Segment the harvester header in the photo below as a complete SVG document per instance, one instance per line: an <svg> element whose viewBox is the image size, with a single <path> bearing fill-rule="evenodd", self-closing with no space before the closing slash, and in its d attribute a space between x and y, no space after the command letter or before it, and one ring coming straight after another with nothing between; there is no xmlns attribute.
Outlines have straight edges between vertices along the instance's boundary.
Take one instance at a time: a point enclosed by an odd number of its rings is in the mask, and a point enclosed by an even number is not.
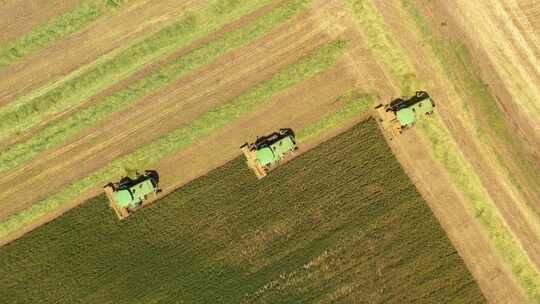
<svg viewBox="0 0 540 304"><path fill-rule="evenodd" d="M414 96L406 98L398 98L383 106L382 103L375 108L379 110L379 114L383 121L387 121L393 124L394 128L401 133L404 130L412 127L416 122L418 120L425 116L429 116L434 112L435 104L428 93L424 91L417 91ZM384 109L384 113L380 112Z"/></svg>
<svg viewBox="0 0 540 304"><path fill-rule="evenodd" d="M241 150L246 158L247 166L254 171L258 179L262 179L263 178L284 159L290 155L294 155L294 151L298 149L293 130L288 128L283 128L278 131L266 136L258 137L254 143L246 143L241 146Z"/></svg>
<svg viewBox="0 0 540 304"><path fill-rule="evenodd" d="M152 170L148 170L143 174L137 173L136 178L124 177L117 183L110 183L105 186L104 190L110 202L110 206L115 212L119 219L123 219L129 216L131 213L156 201L158 192L161 191L158 188L159 176L157 172Z"/></svg>

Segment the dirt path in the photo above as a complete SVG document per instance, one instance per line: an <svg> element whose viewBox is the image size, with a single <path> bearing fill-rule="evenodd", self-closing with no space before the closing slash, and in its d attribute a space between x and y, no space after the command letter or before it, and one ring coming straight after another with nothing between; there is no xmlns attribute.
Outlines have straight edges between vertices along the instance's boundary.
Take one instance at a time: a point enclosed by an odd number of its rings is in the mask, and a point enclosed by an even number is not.
<svg viewBox="0 0 540 304"><path fill-rule="evenodd" d="M527 88L533 85L539 93L538 79L536 83L520 83L519 77L524 75L516 74L509 79L506 71L502 71L496 66L505 65L523 69L533 69L526 72L528 77L534 78L540 75L540 69L538 65L533 67L540 58L540 32L528 20L526 11L520 9L518 5L512 1L501 1L500 5L494 7L490 6L484 7L485 12L481 14L488 24L496 23L497 27L501 29L496 37L505 41L496 45L483 43L477 39L474 33L470 33L469 24L461 24L462 20L453 16L454 8L448 5L434 5L429 8L436 18L443 16L449 20L451 31L448 35L463 42L471 49L475 50L471 55L473 63L484 83L486 83L505 116L506 122L510 127L509 132L512 139L500 139L492 135L496 147L513 176L521 186L519 190L528 202L529 206L536 213L536 217L540 216L540 164L540 125L537 121L540 111L540 96ZM499 55L501 46L507 47L521 62L510 62L511 58L503 57L494 57L493 53ZM523 109L523 105L527 105L531 109L538 108L529 113L536 119L530 119ZM540 9L540 3L530 5L529 12ZM504 11L493 11L496 7L500 8L503 4ZM508 37L500 36L505 33Z"/></svg>
<svg viewBox="0 0 540 304"><path fill-rule="evenodd" d="M272 98L271 102L177 153L159 162L155 167L161 174L161 185L165 194L240 155L239 145L247 140L282 127L302 128L341 106L335 103L337 97L352 87L367 92L377 92L383 101L397 96L392 77L384 73L363 41L357 25L341 0L314 0L314 8L293 23L281 27L264 37L219 58L214 62L187 75L175 83L144 99L59 148L45 152L30 162L0 177L0 219L23 209L102 167L111 160L178 127L216 105L222 104L255 84L268 78L279 69L332 38L345 37L351 41L346 56L342 57L335 67L285 91ZM388 142L434 212L490 302L497 303L524 303L523 295L511 276L470 213L468 203L452 185L446 172L429 154L423 139L416 132L408 132L403 136ZM523 199L496 170L493 161L474 138L471 123L460 109L462 98L420 43L410 43L411 39L419 39L414 32L404 25L404 13L386 1L376 0L378 6L421 74L430 76L426 87L437 100L444 101L438 107L441 118L464 149L465 154L478 172L493 199L530 253L538 253L540 243L529 220L516 205L521 206ZM1 245L52 219L101 191L99 187L81 195L80 199L57 210L24 230L0 240ZM29 80L18 89L6 94L14 95L43 81L43 73L35 81ZM67 67L57 66L57 74L65 73L80 62L72 58ZM308 143L310 147L326 139L330 134ZM110 48L111 41L102 41L104 51ZM523 116L529 119L528 112L520 105ZM0 74L0 87L4 85Z"/></svg>
<svg viewBox="0 0 540 304"><path fill-rule="evenodd" d="M104 123L84 134L73 142L47 154L42 155L18 169L5 175L0 178L0 204L2 211L2 217L17 211L57 191L62 187L98 169L113 159L170 131L184 124L213 107L226 101L259 82L268 78L280 69L292 63L304 54L330 39L308 21L297 27L283 26L266 37L222 57L217 61L181 79L177 82L144 99L129 109L113 116ZM13 194L18 197L18 204L12 204ZM34 189L28 192L23 189Z"/></svg>
<svg viewBox="0 0 540 304"><path fill-rule="evenodd" d="M426 86L437 102L438 112L469 162L473 165L483 184L505 220L513 232L518 238L533 261L540 263L540 244L537 218L531 217L530 211L524 198L505 177L500 171L499 165L494 155L476 135L474 121L470 119L463 108L464 98L455 91L452 81L447 78L435 60L426 49L417 37L418 42L413 42L416 34L408 29L414 27L413 23L408 27L397 20L406 20L407 14L401 11L395 6L388 5L383 1L376 1L387 22L391 26L395 36L407 52L412 60L419 75L430 75ZM483 269L473 270L473 274L482 285L485 292L498 294L502 292L497 284L490 285L490 282L485 280L484 274L489 272L490 265L474 264ZM460 223L452 221L454 210L441 210L438 216L441 222L450 227L446 230L450 232L453 226L459 227ZM483 253L466 249L460 253L468 265L473 261L480 261L485 258L479 258ZM459 237L466 239L478 238L479 235L456 234L456 247L459 248ZM494 301L506 303L507 296L495 295L486 295ZM472 214L466 213L471 223L475 223ZM488 249L485 254L492 255L494 250ZM426 179L424 184L435 187L429 183L430 179ZM463 204L464 209L468 210L467 204ZM445 20L435 17L431 20ZM430 205L437 203L429 200ZM497 267L503 269L503 263ZM405 149L402 153L409 153ZM485 256L486 261L490 260ZM504 275L510 277L508 273Z"/></svg>
<svg viewBox="0 0 540 304"><path fill-rule="evenodd" d="M0 30L0 43L3 43L22 35L39 25L51 19L68 11L81 2L81 0L50 0L46 1L36 0L0 0Z"/></svg>
<svg viewBox="0 0 540 304"><path fill-rule="evenodd" d="M489 85L498 98L500 104L508 118L521 133L523 138L536 148L540 146L540 27L534 17L535 12L540 11L540 2L536 1L497 0L477 1L460 1L445 2L445 10L449 17L457 21L459 27L466 39L468 45L475 49L474 58L483 78ZM537 149L537 156L540 165L540 153Z"/></svg>
<svg viewBox="0 0 540 304"><path fill-rule="evenodd" d="M481 227L477 223L471 213L467 212L469 204L459 191L454 188L444 168L430 156L426 148L429 144L420 136L411 130L391 140L387 140L394 153L425 199L435 215L447 233L450 239L478 283L483 293L490 303L525 303L525 298L521 290L513 280L510 272L491 246ZM393 137L384 132L388 139Z"/></svg>
<svg viewBox="0 0 540 304"><path fill-rule="evenodd" d="M483 185L498 208L507 224L525 249L536 266L540 266L540 223L531 206L531 202L539 202L540 198L534 185L535 181L528 180L525 173L513 163L503 143L499 142L495 139L486 144L486 141L480 140L475 131L475 119L467 115L462 105L467 103L467 97L459 94L453 89L451 81L444 77L436 77L445 74L435 69L430 69L425 67L437 65L426 65L424 60L430 56L422 56L423 60L417 63L417 68L428 74L433 76L431 86L433 86L432 91L442 98L440 114L467 159L473 166ZM505 168L501 167L501 162L510 170L512 177L516 179L522 187L522 191L515 186L504 173ZM426 13L436 14L430 18L433 20L441 20L438 11L431 6L426 6ZM409 51L413 54L422 54L421 48L413 48ZM498 160L495 151L503 156L503 160ZM469 103L471 107L475 107L474 103Z"/></svg>
<svg viewBox="0 0 540 304"><path fill-rule="evenodd" d="M164 0L162 5L156 5L150 0L141 0L113 15L106 15L83 30L36 53L27 57L22 61L8 67L0 72L0 106L6 104L14 99L66 75L93 62L99 57L126 45L134 39L142 35L156 30L182 13L193 0Z"/></svg>

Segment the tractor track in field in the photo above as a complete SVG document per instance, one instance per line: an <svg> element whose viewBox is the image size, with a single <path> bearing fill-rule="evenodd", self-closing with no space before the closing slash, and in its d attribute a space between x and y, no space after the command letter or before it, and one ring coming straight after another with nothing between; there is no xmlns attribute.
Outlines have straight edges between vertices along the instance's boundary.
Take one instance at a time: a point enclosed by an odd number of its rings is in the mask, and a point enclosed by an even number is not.
<svg viewBox="0 0 540 304"><path fill-rule="evenodd" d="M425 151L425 146L431 144L426 141L413 130L409 130L397 138L392 137L383 131L392 150L399 161L428 204L448 235L454 246L475 278L487 300L491 303L525 303L525 297L521 289L512 278L510 270L495 252L483 229L474 219L468 211L469 203L462 193L454 187L445 169Z"/></svg>
<svg viewBox="0 0 540 304"><path fill-rule="evenodd" d="M150 74L162 66L175 59L185 55L197 48L207 43L220 37L225 33L241 27L271 10L276 7L278 3L273 3L262 8L237 20L227 24L212 34L196 40L192 43L172 54L159 58L157 62L151 63L132 75L118 82L98 93L79 105L59 113L40 122L39 124L24 132L0 142L0 151L5 150L8 146L25 141L35 135L38 131L54 121L61 119L89 106L139 80ZM63 153L63 150L58 150L57 153Z"/></svg>
<svg viewBox="0 0 540 304"><path fill-rule="evenodd" d="M42 155L13 172L8 173L0 179L0 188L2 192L0 199L0 205L4 206L2 217L22 209L51 194L79 178L98 169L113 159L174 129L188 122L197 116L239 94L248 88L268 78L274 73L295 61L303 55L330 40L323 32L308 22L299 29L293 29L288 25L282 26L270 36L270 40L264 37L246 47L238 49L220 58L215 62L179 80L173 84L145 98L125 111L113 115L105 122L70 143L47 155ZM30 195L18 200L26 203L16 205L10 204L11 196L29 187L33 189ZM50 182L56 176L64 177ZM86 164L80 167L81 162Z"/></svg>
<svg viewBox="0 0 540 304"><path fill-rule="evenodd" d="M537 267L540 267L540 228L537 217L534 213L538 211L536 202L540 201L540 193L535 185L538 181L531 180L523 170L512 162L512 157L502 143L495 141L495 149L505 157L505 164L509 167L512 174L522 186L522 190L518 191L499 171L497 163L490 151L484 149L482 142L475 138L471 130L475 127L462 116L459 123L459 112L456 107L448 107L443 113L447 113L445 121L452 126L451 130L456 141L461 144L463 153L475 168L484 186L513 232L520 241ZM510 123L515 126L520 126L516 130L527 130L524 135L529 138L528 142L534 149L538 147L535 137L540 134L527 126L535 122L524 119L520 120L520 111L513 112L508 110L516 107L518 96L509 96L509 98L498 100ZM488 56L481 58L482 52L473 52L476 56L475 60L482 69L489 70L493 68L492 61ZM500 44L511 50L515 50L515 54L520 54L530 48L526 44ZM500 83L499 85L490 85L496 95L500 92L509 89L509 84ZM483 18L497 20L492 11L480 10L485 14ZM462 33L455 31L461 35L459 39L474 47L474 42L467 41L468 37ZM522 61L522 65L527 69L532 68L532 63ZM493 69L489 74L501 77L501 72ZM535 77L540 75L531 70L531 77ZM435 8L433 14L441 14ZM483 45L483 46L490 50L489 46ZM465 134L472 134L469 136L462 136ZM528 146L525 142L522 146ZM530 58L531 62L536 59ZM512 41L512 37L507 40Z"/></svg>
<svg viewBox="0 0 540 304"><path fill-rule="evenodd" d="M539 99L540 93L540 27L537 22L531 22L532 18L528 14L540 11L540 3L531 1L526 9L521 8L527 1L520 3L514 0L504 1L489 0L484 3L475 3L464 1L458 1L441 5L439 14L446 14L455 21L457 30L452 34L457 35L476 51L471 53L474 62L482 77L494 94L507 119L519 133L522 140L528 143L536 157L536 162L540 167L540 152L537 148L540 144L540 104ZM468 11L476 11L482 13L469 16ZM479 26L470 26L477 23Z"/></svg>
<svg viewBox="0 0 540 304"><path fill-rule="evenodd" d="M154 168L160 172L163 195L239 156L239 144L280 127L302 128L341 106L334 101L347 90L354 88L369 93L376 92L384 102L399 95L394 78L385 72L363 41L356 22L340 0L314 0L312 7L291 22L293 26L283 25L245 46L234 50L187 74L174 83L163 88L79 135L60 147L43 153L0 178L0 219L23 209L102 167L111 160L178 127L212 107L223 103L257 83L269 78L273 73L319 45L337 37L345 37L351 42L344 56L331 68L272 97L270 102L157 163ZM446 169L429 154L428 144L419 131L412 130L395 139L385 136L394 153L433 211L489 301L495 303L525 303L522 288L512 278L511 271L492 246L485 231L472 214L470 204L459 189L454 187ZM540 266L540 241L534 225L523 210L525 198L534 199L538 193L521 193L516 191L497 170L497 164L483 143L474 137L473 127L461 105L463 100L426 46L414 30L414 23L403 11L383 0L373 0L419 74L433 76L426 80L426 88L438 103L438 114L453 136L511 229L536 264ZM533 149L539 141L531 114L515 101L516 88L511 89L512 83L503 82L504 74L482 51L482 43L470 43L482 74L497 97L507 116ZM504 6L522 34L526 44L504 43L504 47L519 50L526 48L538 56L538 33L525 31L528 22L537 28L540 10L533 0L518 3L512 0ZM454 5L464 5L466 0L443 4L412 0L429 18L449 25L440 26L440 32L459 41L471 42L464 33L458 32L457 25L469 26L450 12ZM10 241L69 210L102 190L98 187L80 195L77 200L63 206L20 231L0 240L0 245ZM97 95L103 96L132 82L211 37L205 37ZM42 73L9 94L14 96L41 83L48 67L42 61L32 58L42 64ZM532 80L539 76L520 51L516 51L515 62L519 62ZM77 66L76 60L64 67L55 67L58 75L65 73ZM336 134L337 130L306 144L306 149ZM72 40L55 44L77 49ZM511 35L516 33L501 30L498 34ZM524 174L511 168L523 180ZM0 88L5 84L0 73ZM485 18L495 18L491 13ZM43 56L53 55L43 52Z"/></svg>
<svg viewBox="0 0 540 304"><path fill-rule="evenodd" d="M375 62L370 59L370 51L363 43L356 31L346 30L342 36L351 42L346 53L336 66L273 97L271 102L244 116L237 121L217 131L158 163L155 168L162 172L160 185L165 189L164 194L176 187L206 173L240 155L238 142L242 142L262 132L267 132L276 125L298 127L305 126L309 123L314 122L323 115L333 112L343 106L336 102L336 98L353 87L370 91L375 83L384 84L384 77ZM291 26L284 25L275 30L265 38L260 38L258 44L266 44L272 46L276 35L282 35L296 27L296 36L299 28L309 33L320 32L318 41L311 41L318 45L331 39L329 35L323 33L327 28L314 23L320 19L319 9L309 9L305 16L294 21ZM81 203L86 199L101 192L101 188L96 188L81 194L78 199L53 211L46 217L40 219L31 225L0 240L0 244L4 244L49 221ZM57 192L62 186L43 186L38 182L26 184L21 190L25 194L18 199L18 204L31 205L26 195L31 195L28 188L45 193ZM64 180L58 184L65 184L67 180L73 180L85 174L88 170L79 165L74 165L76 173L65 169L48 176L50 181L59 176ZM209 65L219 67L222 62L227 62L229 56L245 55L247 49L257 47L248 45L221 57ZM118 144L118 146L103 150L100 154L125 153L130 150ZM191 73L177 83L203 76L208 67ZM4 218L6 214L3 207L14 209L8 196L1 203ZM273 58L269 65L278 65L291 58ZM32 167L26 167L31 176L41 172ZM158 93L146 99L156 101L160 95ZM163 95L169 90L179 90L172 85L163 91ZM217 92L216 96L224 94L233 87L224 88L225 92ZM310 146L322 141L324 138L313 140ZM309 51L304 44L301 53ZM353 53L359 61L350 60ZM96 131L102 129L105 125L91 129ZM316 7L324 10L325 3ZM135 108L144 107L143 103L139 103ZM244 75L250 80L255 75ZM330 36L336 39L336 31ZM93 136L91 131L84 137ZM63 159L64 155L60 154L57 159ZM84 160L85 167L91 165ZM290 47L290 43L283 46L285 48ZM302 54L294 54L297 59ZM291 44L298 43L298 38ZM43 159L49 154L43 154ZM137 110L132 108L129 112ZM211 156L213 161L208 161ZM271 59L266 56L265 60Z"/></svg>
<svg viewBox="0 0 540 304"><path fill-rule="evenodd" d="M116 83L100 92L78 105L67 110L45 119L35 126L23 132L0 142L0 152L4 150L11 145L24 141L32 137L41 129L57 120L61 119L89 106L143 78L151 74L157 70L163 65L183 56L200 47L222 36L226 33L244 26L278 6L279 2L276 2L261 8L239 19L225 25L212 34L196 40L178 51L157 60L157 61L146 66L132 75Z"/></svg>
<svg viewBox="0 0 540 304"><path fill-rule="evenodd" d="M467 159L475 169L475 173L479 176L486 190L504 219L533 261L538 265L540 261L540 241L537 234L538 224L535 218L531 218L527 212L525 199L513 187L497 169L496 161L480 140L474 134L474 125L466 116L460 104L464 100L453 88L453 83L445 75L432 56L426 53L421 45L407 41L416 35L412 32L407 32L409 27L401 26L399 22L392 23L391 20L404 20L402 13L393 6L385 5L384 1L376 0L377 4L390 25L394 25L393 30L404 49L409 53L408 57L412 59L416 70L423 75L430 75L430 79L426 85L428 89L436 99L439 114ZM493 260L493 250L489 243L480 246L486 250L473 250L474 246L465 244L464 240L471 238L480 240L485 238L484 232L478 231L478 227L469 231L477 236L467 235L467 231L458 229L466 219L469 225L478 225L471 212L463 213L467 218L454 217L455 210L444 208L453 201L426 199L458 248L462 248L460 253L468 265L486 295L492 302L501 303L523 303L519 298L511 298L512 294L520 294L520 289L512 279L511 271L505 266L499 258ZM432 181L448 180L448 177L439 179L430 177L418 182L418 188L427 193L432 188L438 188ZM411 141L395 150L396 155L412 152L420 142ZM486 280L495 267L499 283L494 281ZM417 169L410 169L410 176L428 176ZM466 201L462 201L463 211L470 210ZM413 161L416 166L423 167L418 161ZM431 16L433 20L443 20ZM426 4L428 13L431 7ZM419 157L418 153L414 153L414 157ZM497 265L490 265L494 260ZM449 184L449 190L454 188Z"/></svg>
<svg viewBox="0 0 540 304"><path fill-rule="evenodd" d="M37 26L51 19L64 13L77 6L83 0L51 0L47 1L35 0L0 0L0 29L0 45L28 32Z"/></svg>
<svg viewBox="0 0 540 304"><path fill-rule="evenodd" d="M151 0L142 0L122 10L117 14L103 16L99 22L95 22L82 30L37 52L26 57L21 61L10 66L0 71L0 87L4 89L0 93L0 107L28 93L57 81L62 81L63 77L92 63L98 58L122 47L141 36L158 30L176 17L184 10L192 4L194 0L164 0L162 5L155 5Z"/></svg>

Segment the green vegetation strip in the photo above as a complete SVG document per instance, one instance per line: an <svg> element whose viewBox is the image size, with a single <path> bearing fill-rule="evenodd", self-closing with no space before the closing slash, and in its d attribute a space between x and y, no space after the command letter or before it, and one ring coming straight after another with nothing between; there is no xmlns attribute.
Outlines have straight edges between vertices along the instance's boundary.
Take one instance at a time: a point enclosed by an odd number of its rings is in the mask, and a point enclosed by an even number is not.
<svg viewBox="0 0 540 304"><path fill-rule="evenodd" d="M435 156L446 168L450 174L453 181L465 194L471 202L479 221L489 233L490 239L495 246L498 252L510 266L516 278L527 292L529 297L535 301L540 301L540 279L528 257L505 225L503 221L473 170L463 157L453 142L450 135L441 125L435 125L435 120L421 121L418 127L422 129L432 142ZM408 63L406 54L399 50L399 45L390 43L378 43L379 38L383 41L392 41L392 34L371 2L367 1L347 0L350 4L355 6L355 13L377 57L382 59L385 68L389 70L393 77L402 83L401 88L409 87L410 82L405 75L412 75L410 79L416 79L413 67ZM416 11L412 11L413 7L410 1L404 0L404 5L413 16L423 33L431 39L427 25ZM433 48L437 58L444 60L440 63L448 69L449 65L442 53L443 49L437 46ZM454 71L449 73L450 80L457 81L460 76ZM475 91L486 97L485 87L478 91L478 87ZM466 80L471 82L473 77Z"/></svg>
<svg viewBox="0 0 540 304"><path fill-rule="evenodd" d="M433 153L436 158L442 163L449 173L452 180L472 204L475 216L478 220L487 230L490 240L504 260L510 266L515 278L525 290L530 299L537 303L540 303L540 276L524 251L517 242L509 229L503 221L501 216L483 187L481 182L471 166L465 159L453 141L450 134L438 120L421 120L418 125L427 136L432 145Z"/></svg>
<svg viewBox="0 0 540 304"><path fill-rule="evenodd" d="M11 41L0 47L0 70L28 55L37 51L48 44L68 36L73 33L78 31L104 14L129 1L127 0L108 1L98 0L88 0L81 3L70 11L52 19L40 25L28 33Z"/></svg>
<svg viewBox="0 0 540 304"><path fill-rule="evenodd" d="M275 170L263 180L257 181L241 157L175 191L152 206L139 211L123 222L118 221L102 194L20 239L0 249L0 286L0 296L5 302L44 303L354 303L485 303L482 293L436 219L393 156L373 121L367 121L317 147Z"/></svg>
<svg viewBox="0 0 540 304"><path fill-rule="evenodd" d="M478 137L489 147L493 145L490 141L489 134L493 134L508 147L507 151L512 154L512 159L527 176L527 180L536 188L540 190L540 171L527 151L523 151L521 144L513 129L506 121L504 114L491 93L488 86L476 75L470 53L465 45L445 40L435 37L429 29L428 25L410 0L402 0L402 4L405 9L413 18L424 40L429 46L449 79L453 81L455 90L464 96L468 96L467 100L474 100L474 105L478 114L471 113L468 102L463 102L462 105L471 121L475 121L475 131ZM499 149L489 149L495 154L501 170L509 181L522 193L526 192L505 163ZM536 216L540 216L540 210L535 202L529 201L528 206Z"/></svg>
<svg viewBox="0 0 540 304"><path fill-rule="evenodd" d="M409 58L397 41L393 37L393 35L386 25L384 20L371 0L346 0L362 30L366 39L368 45L373 51L377 53L377 57L388 72L398 81L397 85L401 91L402 95L407 96L412 95L418 88L423 86L423 81L418 78L415 73L414 68L407 58Z"/></svg>
<svg viewBox="0 0 540 304"><path fill-rule="evenodd" d="M145 168L165 157L183 148L216 130L234 121L247 112L268 101L273 95L314 75L332 66L345 49L346 43L341 40L336 40L322 47L302 58L294 64L280 71L270 79L250 89L243 94L231 100L226 104L215 108L198 117L191 122L159 138L150 144L142 147L127 155L115 160L105 167L69 186L60 192L48 198L17 214L11 216L0 224L0 237L3 237L22 228L59 207L70 202L83 192L102 184L120 175L124 175L129 168Z"/></svg>
<svg viewBox="0 0 540 304"><path fill-rule="evenodd" d="M290 18L306 6L311 0L289 1L243 27L225 34L217 39L210 42L171 62L149 75L120 90L65 118L53 122L36 133L28 140L11 146L0 155L0 172L8 171L13 168L43 151L56 146L83 130L93 125L115 112L119 111L128 104L136 101L154 91L172 82L188 72L211 61L218 56L230 50L243 45L262 35Z"/></svg>
<svg viewBox="0 0 540 304"><path fill-rule="evenodd" d="M373 95L361 94L353 90L352 90L338 98L337 102L345 102L344 106L336 111L324 117L318 121L301 130L298 133L296 137L299 142L304 142L317 137L328 131L342 126L344 122L353 118L358 117L373 103L374 99Z"/></svg>
<svg viewBox="0 0 540 304"><path fill-rule="evenodd" d="M435 155L447 169L452 179L472 203L476 216L481 224L486 228L493 244L503 259L510 267L517 281L524 289L531 300L540 304L540 275L527 255L503 221L494 204L485 192L481 182L456 146L451 141L451 136L444 127L439 124L432 124L422 123L423 129L432 142ZM472 69L472 65L466 46L458 45L434 37L424 19L418 12L412 2L407 0L402 0L402 5L409 13L449 78L456 84L455 89L462 94L469 96L473 99L480 110L482 120L486 122L486 127L508 145L513 146L514 157L520 165L530 176L533 181L538 180L538 172L534 172L535 166L527 162L528 157L519 153L518 142L510 134L502 113L496 102L486 86L481 82ZM502 161L498 151L490 149L496 154L502 171L519 190L521 186L514 179L511 173ZM488 142L482 126L477 123L475 130L479 138L489 146L493 144ZM469 118L476 120L471 114L467 111Z"/></svg>
<svg viewBox="0 0 540 304"><path fill-rule="evenodd" d="M195 39L203 37L213 32L221 26L271 2L271 0L234 1L230 0L212 0L208 7L197 13L186 12L178 21L118 52L112 56L93 65L83 72L78 71L74 72L77 76L67 76L64 81L54 85L46 86L44 90L21 98L8 104L0 109L0 140L29 128L40 122L44 118L81 104L83 101L120 80L139 70L147 64L186 45Z"/></svg>

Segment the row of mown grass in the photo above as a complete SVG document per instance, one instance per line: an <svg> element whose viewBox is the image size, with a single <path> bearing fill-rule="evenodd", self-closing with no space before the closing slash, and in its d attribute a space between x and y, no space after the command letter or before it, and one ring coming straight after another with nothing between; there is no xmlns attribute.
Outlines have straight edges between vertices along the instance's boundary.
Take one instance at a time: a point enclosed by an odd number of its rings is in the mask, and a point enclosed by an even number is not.
<svg viewBox="0 0 540 304"><path fill-rule="evenodd" d="M419 122L417 127L422 129L432 146L432 152L435 157L446 169L455 185L460 189L471 204L472 209L477 220L486 230L490 240L499 254L510 267L514 276L526 292L527 296L536 303L540 302L540 276L522 247L505 223L490 197L483 187L480 180L472 167L466 160L453 141L451 136L442 123L434 119Z"/></svg>
<svg viewBox="0 0 540 304"><path fill-rule="evenodd" d="M419 125L430 140L435 157L445 166L456 185L460 188L471 203L476 217L486 229L493 244L503 258L511 267L514 276L532 301L540 303L540 275L522 247L517 241L483 187L479 178L473 174L474 170L459 151L451 136L444 126L437 121L423 122ZM419 30L430 47L449 79L453 81L456 91L474 100L483 124L475 129L479 138L486 143L488 147L492 145L486 137L486 133L494 134L506 144L512 147L515 158L522 162L521 166L531 177L539 174L529 170L536 167L527 162L527 157L520 153L516 138L511 135L502 113L490 92L473 71L473 66L465 46L453 44L434 37L424 19L418 12L412 2L408 0L402 0L402 5L413 18ZM502 170L519 190L520 185L514 180L510 172L498 156ZM470 119L478 119L473 116L468 111ZM495 154L500 153L495 149L490 149Z"/></svg>
<svg viewBox="0 0 540 304"><path fill-rule="evenodd" d="M70 35L80 30L104 14L111 11L122 5L124 5L130 0L117 0L113 1L93 0L85 0L71 10L40 25L29 32L0 46L0 70L18 61L22 58L41 49L47 45Z"/></svg>
<svg viewBox="0 0 540 304"><path fill-rule="evenodd" d="M22 228L59 207L70 202L82 193L126 173L126 168L147 168L161 159L191 144L197 140L230 123L264 103L269 101L272 96L287 88L315 75L325 70L334 64L339 56L345 51L346 43L341 40L334 40L300 59L295 63L280 71L271 78L249 89L241 95L234 98L225 104L212 109L183 126L126 155L116 159L103 168L65 188L60 192L16 214L9 217L4 221L0 223L0 237L3 237Z"/></svg>
<svg viewBox="0 0 540 304"><path fill-rule="evenodd" d="M505 150L512 155L512 160L527 176L527 180L535 189L540 189L540 171L532 159L530 152L524 150L519 138L515 136L513 127L507 123L503 112L488 87L480 78L475 71L469 50L465 45L445 40L434 36L427 23L410 0L402 0L402 4L405 9L413 18L423 39L429 46L449 79L453 81L455 90L462 96L467 96L467 100L474 100L474 111L471 112L470 105L464 102L462 105L470 119L476 122L474 130L478 138L485 142L487 147L492 146L491 137L495 138L506 146ZM526 192L505 163L499 147L490 151L497 156L498 164L508 180L522 193ZM540 210L537 204L529 199L528 206L536 216L540 216Z"/></svg>
<svg viewBox="0 0 540 304"><path fill-rule="evenodd" d="M346 0L362 30L369 48L373 50L377 53L377 57L391 76L390 81L395 80L394 85L400 89L401 95L406 96L414 94L425 83L415 73L414 69L406 54L398 43L393 39L392 34L374 5L371 0Z"/></svg>
<svg viewBox="0 0 540 304"><path fill-rule="evenodd" d="M511 268L520 285L526 290L529 297L535 301L540 300L540 278L523 249L514 237L502 218L478 177L459 149L454 143L450 134L443 124L436 120L430 120L425 122L421 122L418 126L432 143L432 148L435 158L440 161L449 173L453 183L465 194L471 204L471 208L482 225L487 231L490 237L490 241L495 247L497 251ZM368 40L368 44L373 46L374 53L393 78L399 82L401 87L409 87L411 79L420 79L414 83L420 84L424 82L416 73L406 54L399 45L392 37L392 32L384 22L383 18L371 2L364 0L348 0ZM411 11L410 2L404 2L407 9ZM412 16L418 22L420 16L417 14ZM380 40L392 42L381 43Z"/></svg>
<svg viewBox="0 0 540 304"><path fill-rule="evenodd" d="M238 159L172 193L153 206L139 211L120 223L109 208L105 196L99 196L0 250L0 286L0 298L9 303L265 303L359 302L382 303L485 303L481 292L437 221L393 156L373 121L367 121L278 168L263 180L257 181L242 159Z"/></svg>
<svg viewBox="0 0 540 304"><path fill-rule="evenodd" d="M27 140L13 145L6 149L0 156L0 172L7 171L13 168L43 151L57 146L78 133L104 119L113 113L121 110L127 105L134 102L168 84L196 68L208 63L212 60L228 51L239 47L268 32L273 28L289 19L308 5L312 0L295 0L287 2L241 28L228 32L217 38L164 65L149 75L108 96L96 101L89 106L67 117L55 121L40 130Z"/></svg>
<svg viewBox="0 0 540 304"><path fill-rule="evenodd" d="M73 75L66 76L64 80L52 85L47 85L42 89L20 98L0 108L0 140L32 127L46 117L79 105L88 98L119 81L161 57L187 45L194 40L208 35L216 31L219 27L261 7L271 2L271 0L253 0L247 1L225 0L211 0L205 8L195 12L186 12L177 21L121 50L98 61L82 71L75 71Z"/></svg>
<svg viewBox="0 0 540 304"><path fill-rule="evenodd" d="M354 89L353 89L340 96L336 101L337 102L343 103L342 107L335 111L321 118L321 119L296 133L296 138L298 142L305 142L318 137L327 132L341 127L347 121L361 116L373 103L375 99L375 95L362 93Z"/></svg>

